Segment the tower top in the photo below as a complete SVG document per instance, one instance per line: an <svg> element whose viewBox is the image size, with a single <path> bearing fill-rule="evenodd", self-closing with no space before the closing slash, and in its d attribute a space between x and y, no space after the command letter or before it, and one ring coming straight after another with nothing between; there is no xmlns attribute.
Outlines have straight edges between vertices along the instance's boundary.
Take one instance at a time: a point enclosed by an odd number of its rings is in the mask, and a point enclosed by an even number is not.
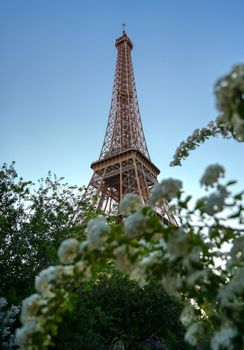
<svg viewBox="0 0 244 350"><path fill-rule="evenodd" d="M122 36L121 35L118 39L117 37L115 44L116 48L117 48L125 43L127 43L130 49L132 50L133 48L133 44L129 37L128 36L125 30L125 23L122 24L123 29Z"/></svg>
<svg viewBox="0 0 244 350"><path fill-rule="evenodd" d="M123 35L116 39L115 45L117 49L117 58L111 105L108 124L99 160L105 159L129 150L134 149L140 152L150 161L150 158L145 138L140 115L132 63L131 52L133 45L125 30L123 30Z"/></svg>

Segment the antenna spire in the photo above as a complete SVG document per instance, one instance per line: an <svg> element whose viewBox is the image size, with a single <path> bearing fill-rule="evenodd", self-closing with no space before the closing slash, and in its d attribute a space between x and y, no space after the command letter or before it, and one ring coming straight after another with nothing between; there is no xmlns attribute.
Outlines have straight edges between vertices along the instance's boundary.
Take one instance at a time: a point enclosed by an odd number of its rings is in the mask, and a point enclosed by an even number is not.
<svg viewBox="0 0 244 350"><path fill-rule="evenodd" d="M123 35L126 34L125 30L126 24L124 22L122 25L123 31Z"/></svg>

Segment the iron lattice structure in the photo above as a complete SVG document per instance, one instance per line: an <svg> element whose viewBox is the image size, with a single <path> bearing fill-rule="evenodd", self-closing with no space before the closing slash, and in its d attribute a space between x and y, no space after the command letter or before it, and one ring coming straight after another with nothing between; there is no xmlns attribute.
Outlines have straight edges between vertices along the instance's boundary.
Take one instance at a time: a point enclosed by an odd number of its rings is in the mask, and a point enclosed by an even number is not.
<svg viewBox="0 0 244 350"><path fill-rule="evenodd" d="M153 186L157 181L157 176L161 171L151 162L145 138L140 115L135 83L131 54L132 47L134 46L124 30L123 35L117 39L115 45L118 51L113 88L111 105L108 123L102 148L99 159L90 165L94 172L88 186L84 197L90 200L97 209L101 209L110 214L118 207L118 204L125 194L130 193L138 194L141 197L143 204L148 202L150 192ZM173 215L170 212L169 206L165 202L165 205L157 210L166 223L170 222L177 225Z"/></svg>

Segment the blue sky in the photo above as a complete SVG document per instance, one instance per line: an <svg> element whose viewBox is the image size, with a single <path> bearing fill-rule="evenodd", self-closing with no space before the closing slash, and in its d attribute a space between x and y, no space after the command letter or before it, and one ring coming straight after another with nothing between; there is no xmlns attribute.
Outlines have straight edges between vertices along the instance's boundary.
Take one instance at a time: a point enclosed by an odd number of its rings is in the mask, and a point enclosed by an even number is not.
<svg viewBox="0 0 244 350"><path fill-rule="evenodd" d="M207 165L217 162L225 166L228 178L238 179L240 188L244 186L243 173L243 146L235 141L224 141L220 138L212 140L193 152L180 168L170 168L169 164L178 145L197 128L204 126L217 115L214 94L214 85L217 78L228 72L234 64L243 62L244 52L243 0L167 0L125 0L121 1L103 0L82 1L73 0L0 0L0 118L1 122L0 153L0 163L15 161L18 172L26 179L36 180L46 175L49 170L65 178L70 184L87 185L92 174L90 164L98 158L104 137L110 106L116 57L115 40L122 32L121 24L125 21L127 32L134 44L132 55L141 115L151 159L162 170L159 179L170 177L182 178L187 192L197 192L199 178Z"/></svg>

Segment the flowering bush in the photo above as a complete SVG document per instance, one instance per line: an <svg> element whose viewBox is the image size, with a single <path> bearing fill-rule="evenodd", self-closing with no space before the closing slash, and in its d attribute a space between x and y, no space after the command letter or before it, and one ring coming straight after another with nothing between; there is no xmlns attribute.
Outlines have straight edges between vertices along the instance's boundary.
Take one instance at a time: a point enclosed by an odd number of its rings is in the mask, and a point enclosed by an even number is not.
<svg viewBox="0 0 244 350"><path fill-rule="evenodd" d="M4 164L0 169L0 295L5 296L10 304L19 305L21 301L33 292L33 282L37 274L42 270L52 264L56 264L58 260L56 252L62 241L71 237L81 240L84 238L83 231L80 227L84 227L91 218L98 215L88 203L81 199L85 189L74 186L69 186L64 182L62 178L57 178L49 173L47 178L39 180L36 185L29 181L25 181L18 176L13 164L9 165ZM65 245L60 252L65 260ZM70 257L70 251L68 255Z"/></svg>
<svg viewBox="0 0 244 350"><path fill-rule="evenodd" d="M52 338L57 332L57 328L64 312L70 308L70 298L73 290L83 282L95 276L97 266L105 263L108 259L115 262L116 267L123 272L129 273L142 287L155 279L161 283L168 292L187 302L180 319L186 328L185 340L194 346L207 338L211 341L212 349L241 349L244 344L243 340L244 284L244 237L240 227L243 219L242 194L231 194L232 182L223 182L224 169L217 164L207 169L201 180L201 184L207 187L211 186L212 191L203 198L198 199L194 205L189 206L191 197L183 194L181 181L171 179L164 180L160 185L155 201L155 190L152 194L151 202L159 203L166 197L171 201L175 201L180 227L172 226L165 227L151 205L145 206L138 205L131 210L131 197L123 199L128 203L129 216L120 224L106 222L105 218L100 217L90 221L86 231L87 240L81 242L71 239L64 241L61 245L58 252L61 264L42 271L35 281L37 293L26 299L23 303L21 317L23 325L17 332L17 341L21 349L45 349L52 344ZM233 243L229 251L223 251L227 243ZM123 204L123 211L127 208ZM218 261L220 267L215 266Z"/></svg>

